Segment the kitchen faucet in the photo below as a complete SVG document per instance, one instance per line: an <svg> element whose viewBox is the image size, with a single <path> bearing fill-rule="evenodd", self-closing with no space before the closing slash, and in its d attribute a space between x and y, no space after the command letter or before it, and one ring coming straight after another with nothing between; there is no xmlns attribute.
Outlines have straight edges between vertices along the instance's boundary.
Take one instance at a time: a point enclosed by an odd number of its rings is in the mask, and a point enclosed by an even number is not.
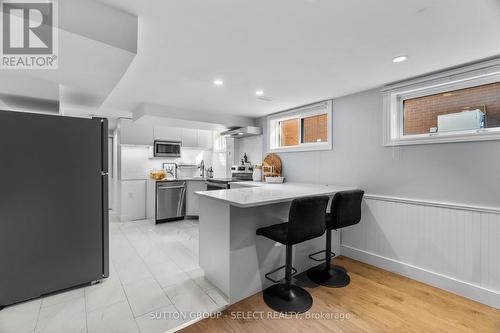
<svg viewBox="0 0 500 333"><path fill-rule="evenodd" d="M205 165L204 160L201 160L199 167L200 171L200 176L203 178L205 178Z"/></svg>

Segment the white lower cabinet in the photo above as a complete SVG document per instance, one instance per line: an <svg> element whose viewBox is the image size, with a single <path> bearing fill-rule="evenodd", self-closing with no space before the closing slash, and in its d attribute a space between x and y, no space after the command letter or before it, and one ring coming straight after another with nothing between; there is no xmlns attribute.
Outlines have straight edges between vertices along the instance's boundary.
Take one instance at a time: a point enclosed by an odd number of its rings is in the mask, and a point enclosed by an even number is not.
<svg viewBox="0 0 500 333"><path fill-rule="evenodd" d="M187 187L186 192L186 216L199 216L199 197L194 192L201 191L206 191L206 185L204 181L200 180L186 180Z"/></svg>
<svg viewBox="0 0 500 333"><path fill-rule="evenodd" d="M121 180L121 199L120 220L123 221L140 220L146 218L146 180Z"/></svg>

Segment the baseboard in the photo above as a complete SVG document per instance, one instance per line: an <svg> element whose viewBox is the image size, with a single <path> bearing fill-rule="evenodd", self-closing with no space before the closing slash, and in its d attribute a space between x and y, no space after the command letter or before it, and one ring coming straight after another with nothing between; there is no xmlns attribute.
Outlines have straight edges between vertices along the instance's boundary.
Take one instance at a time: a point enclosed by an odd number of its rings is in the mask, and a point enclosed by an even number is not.
<svg viewBox="0 0 500 333"><path fill-rule="evenodd" d="M119 222L127 222L143 220L147 219L149 218L145 217L138 218L131 215L118 215L118 218Z"/></svg>
<svg viewBox="0 0 500 333"><path fill-rule="evenodd" d="M351 246L341 245L341 255L387 270L433 286L479 302L495 308L500 309L500 293L495 291L460 280L438 273L434 272L393 259L385 257L369 252L350 247Z"/></svg>

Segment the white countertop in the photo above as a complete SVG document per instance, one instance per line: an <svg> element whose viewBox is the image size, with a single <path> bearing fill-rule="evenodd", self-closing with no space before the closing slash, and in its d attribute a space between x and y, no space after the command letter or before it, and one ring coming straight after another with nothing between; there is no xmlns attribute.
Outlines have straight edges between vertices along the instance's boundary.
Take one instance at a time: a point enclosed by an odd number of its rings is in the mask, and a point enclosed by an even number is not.
<svg viewBox="0 0 500 333"><path fill-rule="evenodd" d="M297 198L312 196L327 195L332 195L340 191L355 189L350 187L335 185L327 185L300 183L294 183L272 184L260 182L233 182L245 188L238 188L225 190L203 191L195 192L197 195L227 202L232 205L239 207L250 207L290 201Z"/></svg>
<svg viewBox="0 0 500 333"><path fill-rule="evenodd" d="M205 181L206 179L207 178L197 177L182 177L184 178L169 179L157 180L151 179L147 179L154 182L167 182L184 181Z"/></svg>

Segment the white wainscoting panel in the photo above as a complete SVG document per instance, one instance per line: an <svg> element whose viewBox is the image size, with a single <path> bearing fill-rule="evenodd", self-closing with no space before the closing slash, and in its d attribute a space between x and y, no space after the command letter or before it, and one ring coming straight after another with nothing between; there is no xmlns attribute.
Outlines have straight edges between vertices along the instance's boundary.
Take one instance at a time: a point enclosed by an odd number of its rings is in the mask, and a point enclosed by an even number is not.
<svg viewBox="0 0 500 333"><path fill-rule="evenodd" d="M341 253L346 256L383 268L464 296L500 309L500 214L491 209L487 209L418 201L391 199L374 196L365 196L362 209L362 220L359 224L342 230Z"/></svg>

